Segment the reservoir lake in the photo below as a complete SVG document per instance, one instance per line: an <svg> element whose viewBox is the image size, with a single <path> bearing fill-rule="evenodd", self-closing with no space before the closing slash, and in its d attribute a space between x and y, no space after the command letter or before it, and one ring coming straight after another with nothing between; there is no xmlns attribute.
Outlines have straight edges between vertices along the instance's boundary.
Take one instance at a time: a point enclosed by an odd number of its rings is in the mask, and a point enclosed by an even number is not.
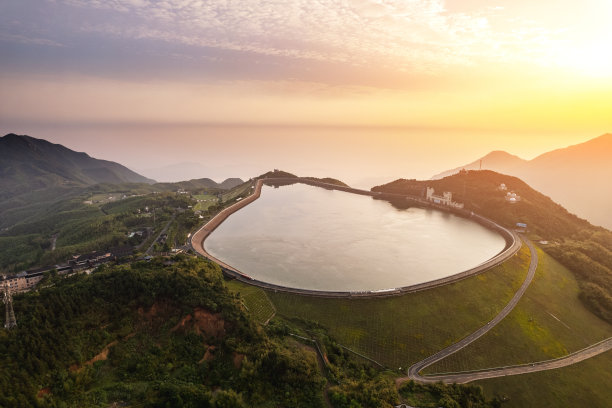
<svg viewBox="0 0 612 408"><path fill-rule="evenodd" d="M256 280L292 288L329 291L372 291L403 287L446 277L475 267L501 252L506 244L502 236L470 220L437 210L414 207L406 209L397 209L388 202L354 194L301 184L294 184L277 188L264 185L260 198L230 216L205 240L204 246L210 254Z"/></svg>

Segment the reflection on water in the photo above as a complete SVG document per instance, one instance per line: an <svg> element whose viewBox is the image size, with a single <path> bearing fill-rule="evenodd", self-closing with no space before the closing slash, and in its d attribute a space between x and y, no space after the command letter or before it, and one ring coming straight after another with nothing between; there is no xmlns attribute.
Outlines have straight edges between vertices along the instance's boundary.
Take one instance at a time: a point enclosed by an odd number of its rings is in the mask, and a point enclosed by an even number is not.
<svg viewBox="0 0 612 408"><path fill-rule="evenodd" d="M205 242L206 251L255 279L279 285L297 288L336 291L379 290L406 286L429 281L467 270L487 260L503 250L505 243L503 237L471 221L446 213L429 209L416 208L398 209L385 202L367 197L300 184L276 188L265 186L259 199L231 216L213 232Z"/></svg>

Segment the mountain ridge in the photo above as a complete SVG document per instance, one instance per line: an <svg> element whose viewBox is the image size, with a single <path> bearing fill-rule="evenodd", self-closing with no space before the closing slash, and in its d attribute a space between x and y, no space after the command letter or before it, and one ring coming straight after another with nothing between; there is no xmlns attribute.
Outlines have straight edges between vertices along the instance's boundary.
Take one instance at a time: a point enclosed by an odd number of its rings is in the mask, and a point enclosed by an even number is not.
<svg viewBox="0 0 612 408"><path fill-rule="evenodd" d="M434 180L443 178L455 174L464 169L467 170L480 170L481 162L486 164L490 161L494 161L496 163L496 167L503 167L512 168L528 162L528 161L517 156L501 150L495 150L482 157L466 165L457 167L434 175L431 179Z"/></svg>
<svg viewBox="0 0 612 408"><path fill-rule="evenodd" d="M595 224L612 229L612 218L609 214L609 210L612 206L612 190L604 188L612 177L612 133L607 133L588 141L544 153L531 160L525 160L506 152L494 151L471 163L434 175L431 180L440 179L457 173L461 170L478 170L482 160L482 169L494 171L518 177L573 212Z"/></svg>
<svg viewBox="0 0 612 408"><path fill-rule="evenodd" d="M59 144L54 144L46 140L24 135L10 133L0 138L0 193L0 198L4 198L21 193L60 185L83 186L104 183L141 183L152 184L156 182L139 174L118 163L94 158L83 152L77 152Z"/></svg>

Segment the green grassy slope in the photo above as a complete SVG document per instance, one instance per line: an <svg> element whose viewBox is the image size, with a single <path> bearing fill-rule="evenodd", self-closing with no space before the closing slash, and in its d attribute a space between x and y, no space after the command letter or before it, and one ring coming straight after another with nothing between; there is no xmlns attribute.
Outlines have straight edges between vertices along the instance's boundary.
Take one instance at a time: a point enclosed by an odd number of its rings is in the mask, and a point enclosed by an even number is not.
<svg viewBox="0 0 612 408"><path fill-rule="evenodd" d="M240 296L249 314L258 322L263 324L267 322L275 315L276 311L274 306L264 290L254 286L246 285L236 280L232 280L225 283L228 289Z"/></svg>
<svg viewBox="0 0 612 408"><path fill-rule="evenodd" d="M480 275L443 287L398 297L375 299L326 299L267 292L279 315L289 318L300 318L316 322L327 328L339 342L392 368L406 367L467 335L497 314L510 299L525 277L529 260L529 250L523 247L518 254L507 262Z"/></svg>
<svg viewBox="0 0 612 408"><path fill-rule="evenodd" d="M545 407L575 407L608 408L612 399L612 369L612 353L609 352L577 364L559 369L516 376L485 380L478 382L490 397L497 395L506 401L502 406L506 408Z"/></svg>
<svg viewBox="0 0 612 408"><path fill-rule="evenodd" d="M578 298L579 287L574 275L551 257L539 250L539 263L534 280L517 306L510 315L483 337L462 350L427 368L426 373L466 371L501 366L527 363L561 357L612 336L612 326L588 311Z"/></svg>

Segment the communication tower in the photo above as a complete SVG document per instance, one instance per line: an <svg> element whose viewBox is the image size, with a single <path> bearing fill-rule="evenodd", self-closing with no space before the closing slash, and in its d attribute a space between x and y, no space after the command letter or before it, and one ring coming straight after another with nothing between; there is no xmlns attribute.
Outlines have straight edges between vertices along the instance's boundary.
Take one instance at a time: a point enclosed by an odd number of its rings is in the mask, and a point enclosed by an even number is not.
<svg viewBox="0 0 612 408"><path fill-rule="evenodd" d="M3 301L5 305L6 316L4 328L10 329L18 325L17 324L12 303L12 296L11 292L10 287L6 279L3 285L4 297Z"/></svg>

